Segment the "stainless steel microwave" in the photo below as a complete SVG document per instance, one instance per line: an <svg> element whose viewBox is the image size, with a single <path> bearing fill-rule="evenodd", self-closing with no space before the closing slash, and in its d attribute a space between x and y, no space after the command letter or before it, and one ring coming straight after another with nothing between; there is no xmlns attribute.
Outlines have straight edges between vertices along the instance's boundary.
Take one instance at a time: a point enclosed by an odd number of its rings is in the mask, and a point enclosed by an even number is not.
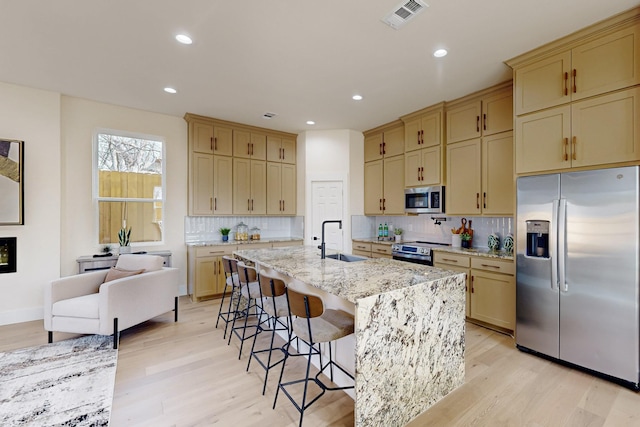
<svg viewBox="0 0 640 427"><path fill-rule="evenodd" d="M432 187L412 188L405 189L405 212L418 214L425 213L435 213L437 214L445 212L445 186L430 186Z"/></svg>

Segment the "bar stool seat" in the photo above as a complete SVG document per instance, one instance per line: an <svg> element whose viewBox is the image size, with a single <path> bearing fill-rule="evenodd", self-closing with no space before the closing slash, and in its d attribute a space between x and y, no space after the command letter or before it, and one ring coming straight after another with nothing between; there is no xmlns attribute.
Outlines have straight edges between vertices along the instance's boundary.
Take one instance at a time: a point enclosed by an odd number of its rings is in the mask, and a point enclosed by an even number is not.
<svg viewBox="0 0 640 427"><path fill-rule="evenodd" d="M353 389L354 385L330 387L319 378L329 367L331 381L334 381L333 370L334 366L353 381L354 376L332 360L332 342L352 334L355 326L353 316L341 310L325 309L322 299L316 296L304 294L287 287L287 295L289 303L290 316L298 316L291 323L294 334L283 348L285 355L285 360L282 367L273 406L275 408L279 392L283 392L293 404L300 413L299 427L303 422L304 411L321 397L327 391ZM296 356L305 356L307 360L306 375L302 378L286 382L282 382L287 359ZM302 400L296 400L288 388L304 382ZM308 402L307 397L309 381L315 383L322 391ZM318 356L320 360L320 370L314 377L310 375L312 356ZM307 352L290 352L291 345L294 340L298 340L298 348L302 340L307 347ZM321 343L327 343L329 351L329 361L323 365L321 349L317 345Z"/></svg>

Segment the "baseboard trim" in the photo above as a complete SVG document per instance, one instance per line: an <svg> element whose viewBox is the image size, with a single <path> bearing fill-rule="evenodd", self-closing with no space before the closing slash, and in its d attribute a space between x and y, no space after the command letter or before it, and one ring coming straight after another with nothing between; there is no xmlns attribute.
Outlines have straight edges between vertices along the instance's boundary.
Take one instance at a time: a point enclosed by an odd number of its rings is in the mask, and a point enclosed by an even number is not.
<svg viewBox="0 0 640 427"><path fill-rule="evenodd" d="M30 308L0 312L0 325L7 325L12 324L32 321L37 320L42 320L44 315L43 307L34 307Z"/></svg>

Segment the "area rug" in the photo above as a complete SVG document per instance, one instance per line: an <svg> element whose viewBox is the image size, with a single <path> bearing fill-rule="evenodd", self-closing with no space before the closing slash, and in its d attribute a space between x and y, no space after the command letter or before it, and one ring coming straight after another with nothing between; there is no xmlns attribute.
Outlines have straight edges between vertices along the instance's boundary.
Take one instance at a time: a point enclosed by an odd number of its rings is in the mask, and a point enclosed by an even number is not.
<svg viewBox="0 0 640 427"><path fill-rule="evenodd" d="M91 335L36 347L26 348L0 354L0 426L108 426L110 417L117 361L117 350L113 349L112 336Z"/></svg>

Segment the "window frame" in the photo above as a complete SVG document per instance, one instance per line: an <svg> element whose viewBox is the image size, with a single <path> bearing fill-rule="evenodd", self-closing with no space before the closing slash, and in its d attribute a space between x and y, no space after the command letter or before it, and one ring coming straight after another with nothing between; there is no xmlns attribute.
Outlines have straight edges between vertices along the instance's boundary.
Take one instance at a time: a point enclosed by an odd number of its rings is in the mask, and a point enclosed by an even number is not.
<svg viewBox="0 0 640 427"><path fill-rule="evenodd" d="M153 203L162 202L161 215L162 219L161 232L161 239L158 241L143 241L131 242L129 246L157 246L165 244L165 233L166 179L166 141L164 137L157 135L126 131L109 128L96 128L93 133L92 140L92 195L95 221L94 234L98 241L98 245L106 245L100 242L100 215L99 202L138 202ZM99 169L98 164L99 142L98 135L105 134L128 138L140 139L160 142L162 146L162 178L161 176L162 195L162 199L150 198L143 198L103 197L99 196ZM118 241L105 244L107 245L118 245Z"/></svg>

